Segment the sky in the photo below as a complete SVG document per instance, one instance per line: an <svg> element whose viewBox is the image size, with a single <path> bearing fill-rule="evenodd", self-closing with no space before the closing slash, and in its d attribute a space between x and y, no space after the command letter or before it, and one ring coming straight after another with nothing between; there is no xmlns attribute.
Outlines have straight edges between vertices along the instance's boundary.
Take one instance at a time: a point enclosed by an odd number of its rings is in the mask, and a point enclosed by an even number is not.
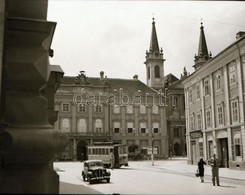
<svg viewBox="0 0 245 195"><path fill-rule="evenodd" d="M194 55L197 55L201 22L203 22L204 29L208 50L211 51L213 57L231 44L236 40L236 33L240 31L245 31L245 2L239 1L129 1L102 1L68 0L49 0L48 9L48 21L57 22L57 23L51 47L54 51L54 57L50 59L50 63L54 65L60 65L66 76L77 76L81 70L89 77L99 77L102 70L107 78L113 78L132 79L134 75L138 74L138 79L146 84L145 52L149 50L152 25L152 19L154 16L159 46L163 48L165 62L164 63L164 75L172 74L179 78L185 66L188 73L194 72Z"/></svg>

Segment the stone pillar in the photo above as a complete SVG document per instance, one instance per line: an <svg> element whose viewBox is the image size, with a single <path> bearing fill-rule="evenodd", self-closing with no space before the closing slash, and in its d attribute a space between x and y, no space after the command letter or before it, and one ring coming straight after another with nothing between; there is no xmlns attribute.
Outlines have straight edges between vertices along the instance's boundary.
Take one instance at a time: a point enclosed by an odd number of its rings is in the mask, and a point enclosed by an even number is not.
<svg viewBox="0 0 245 195"><path fill-rule="evenodd" d="M229 157L229 161L233 161L234 159L233 160L232 146L232 136L231 129L229 126L227 129L228 146L228 151ZM243 141L242 143L244 143Z"/></svg>
<svg viewBox="0 0 245 195"><path fill-rule="evenodd" d="M49 63L50 47L56 23L46 21L47 7L47 1L24 0L22 1L12 0L6 2L7 19L5 17L5 28L4 57L3 72L2 76L4 93L0 94L5 100L4 119L8 126L1 130L2 132L1 137L0 150L2 162L0 169L0 193L13 194L59 194L59 177L52 167L55 153L63 150L68 142L67 137L58 131L54 130L48 119L48 109L52 107L52 98L53 94L48 90L46 90L48 96L44 96L43 91L53 85L49 82L51 72L51 68ZM55 79L55 85L59 81Z"/></svg>

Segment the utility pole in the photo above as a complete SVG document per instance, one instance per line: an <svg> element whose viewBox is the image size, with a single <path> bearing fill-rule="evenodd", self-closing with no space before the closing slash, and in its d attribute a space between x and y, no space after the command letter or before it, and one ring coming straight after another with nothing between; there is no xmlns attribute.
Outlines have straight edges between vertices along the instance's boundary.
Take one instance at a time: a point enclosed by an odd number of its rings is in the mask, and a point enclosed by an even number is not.
<svg viewBox="0 0 245 195"><path fill-rule="evenodd" d="M154 166L154 156L153 149L153 145L154 137L152 132L152 153L151 154L152 166Z"/></svg>

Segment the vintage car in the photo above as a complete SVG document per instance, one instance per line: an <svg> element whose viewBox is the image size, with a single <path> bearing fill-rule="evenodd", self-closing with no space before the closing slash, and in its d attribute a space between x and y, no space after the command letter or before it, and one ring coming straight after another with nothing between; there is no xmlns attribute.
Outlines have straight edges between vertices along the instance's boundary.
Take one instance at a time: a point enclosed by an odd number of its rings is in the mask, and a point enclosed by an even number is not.
<svg viewBox="0 0 245 195"><path fill-rule="evenodd" d="M109 171L105 168L104 169L104 164L102 160L86 160L88 161L84 161L84 170L82 172L82 176L84 181L88 181L90 184L94 182L94 181L105 180L106 180L108 184L110 181L110 175L111 175Z"/></svg>

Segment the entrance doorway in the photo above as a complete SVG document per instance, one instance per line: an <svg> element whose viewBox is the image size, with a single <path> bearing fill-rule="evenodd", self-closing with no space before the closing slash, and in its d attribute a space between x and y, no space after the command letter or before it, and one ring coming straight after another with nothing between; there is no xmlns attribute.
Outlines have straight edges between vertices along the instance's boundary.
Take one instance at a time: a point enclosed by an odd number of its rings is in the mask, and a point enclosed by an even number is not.
<svg viewBox="0 0 245 195"><path fill-rule="evenodd" d="M77 153L77 160L82 161L87 160L87 147L88 143L86 141L82 140L80 140L77 144L77 151L76 149Z"/></svg>
<svg viewBox="0 0 245 195"><path fill-rule="evenodd" d="M229 161L228 146L228 142L227 138L221 138L223 139L218 139L219 152L220 156L219 156L221 164L220 166L223 167L228 168L229 166Z"/></svg>
<svg viewBox="0 0 245 195"><path fill-rule="evenodd" d="M181 154L180 148L180 144L176 142L174 145L174 150L175 156L180 156Z"/></svg>

